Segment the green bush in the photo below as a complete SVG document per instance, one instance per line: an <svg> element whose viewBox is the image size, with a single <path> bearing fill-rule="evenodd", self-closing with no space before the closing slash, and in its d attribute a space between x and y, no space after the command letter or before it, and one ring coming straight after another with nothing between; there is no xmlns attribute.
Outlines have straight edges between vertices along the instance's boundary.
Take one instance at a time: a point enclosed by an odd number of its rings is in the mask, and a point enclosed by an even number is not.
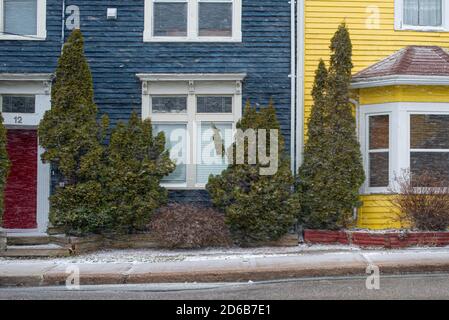
<svg viewBox="0 0 449 320"><path fill-rule="evenodd" d="M10 164L8 157L7 148L7 140L6 129L3 123L3 118L0 113L0 228L2 225L2 219L4 211L4 189L6 185Z"/></svg>
<svg viewBox="0 0 449 320"><path fill-rule="evenodd" d="M105 201L107 205L101 215L108 218L107 230L127 233L143 229L154 211L166 202L168 197L166 189L160 186L161 180L175 169L175 165L169 158L169 153L165 149L165 138L163 132L154 137L150 120L142 121L134 112L127 124L121 123L112 131L105 161L106 165L103 178L105 194Z"/></svg>
<svg viewBox="0 0 449 320"><path fill-rule="evenodd" d="M45 149L43 160L52 164L61 174L61 183L50 198L51 206L50 213L51 221L54 225L63 227L68 234L78 234L112 232L131 232L143 228L153 211L167 201L167 191L160 186L160 180L174 170L174 166L165 150L165 139L163 133L154 138L150 121L141 121L135 113L127 124L119 123L112 132L107 146L106 139L109 128L109 119L104 115L101 125L97 121L97 108L94 102L92 77L84 53L83 37L79 30L74 30L64 47L56 72L56 80L52 92L52 109L46 113L39 127L40 142Z"/></svg>
<svg viewBox="0 0 449 320"><path fill-rule="evenodd" d="M297 183L298 194L302 208L300 218L306 227L316 229L338 229L347 226L351 221L354 207L360 206L359 195L359 189L365 179L360 148L356 134L356 124L350 99L350 90L352 63L352 46L348 31L345 25L341 25L332 39L330 48L332 52L329 70L327 70L324 62L320 61L316 74L314 87L312 93L314 100L311 117L308 126L308 137L304 152L304 162L299 171Z"/></svg>
<svg viewBox="0 0 449 320"><path fill-rule="evenodd" d="M249 145L245 143L245 164L237 164L236 159L236 143L233 144L232 149L227 151L231 165L220 175L210 177L206 188L211 196L214 205L225 212L226 222L228 224L233 237L238 243L246 244L276 240L285 235L293 224L298 206L298 201L293 198L292 190L293 180L289 160L284 154L284 142L282 137L279 133L278 157L279 165L277 172L273 175L261 175L260 169L266 167L257 155L255 165L248 161ZM277 120L274 106L271 102L268 107L258 112L248 104L243 117L236 127L244 131L248 129L266 129L268 134L270 129L280 130L280 126ZM270 139L266 138L266 149L270 151Z"/></svg>

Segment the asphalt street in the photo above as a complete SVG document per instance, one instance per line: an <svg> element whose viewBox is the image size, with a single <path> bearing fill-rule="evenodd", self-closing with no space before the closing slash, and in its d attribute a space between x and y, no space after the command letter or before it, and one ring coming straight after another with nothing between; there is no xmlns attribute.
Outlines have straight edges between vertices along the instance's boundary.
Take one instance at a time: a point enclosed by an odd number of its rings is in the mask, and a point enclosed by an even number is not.
<svg viewBox="0 0 449 320"><path fill-rule="evenodd" d="M309 278L251 283L185 284L165 284L94 286L82 286L77 290L69 290L64 287L16 288L0 288L0 300L10 299L21 300L25 299L42 300L92 300L116 299L125 300L156 300L160 299L189 300L236 300L240 299L251 300L269 299L274 300L305 299L449 299L449 274L440 274L422 274L381 276L378 283L379 289L367 289L367 277L345 277Z"/></svg>

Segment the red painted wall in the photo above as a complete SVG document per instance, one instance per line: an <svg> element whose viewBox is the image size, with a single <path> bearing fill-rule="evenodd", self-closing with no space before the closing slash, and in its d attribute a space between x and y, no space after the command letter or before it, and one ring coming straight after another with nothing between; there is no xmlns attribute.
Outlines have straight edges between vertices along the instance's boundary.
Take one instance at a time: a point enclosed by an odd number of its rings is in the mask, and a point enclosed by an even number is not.
<svg viewBox="0 0 449 320"><path fill-rule="evenodd" d="M37 152L38 146L37 131L33 130L8 130L7 135L8 142L7 147L9 158L11 162L11 167L5 190L5 210L3 222L3 227L9 229L32 229L37 227L37 223L36 219L37 215Z"/></svg>

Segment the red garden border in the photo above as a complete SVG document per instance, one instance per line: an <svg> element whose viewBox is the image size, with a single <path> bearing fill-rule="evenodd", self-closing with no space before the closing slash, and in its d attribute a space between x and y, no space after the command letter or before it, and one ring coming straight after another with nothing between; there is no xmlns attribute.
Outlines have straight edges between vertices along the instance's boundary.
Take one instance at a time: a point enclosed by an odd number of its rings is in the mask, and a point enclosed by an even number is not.
<svg viewBox="0 0 449 320"><path fill-rule="evenodd" d="M308 244L333 244L354 245L362 247L403 248L417 246L431 246L436 247L449 246L449 232L428 232L402 231L393 232L389 231L381 232L359 231L344 230L340 231L316 230L304 230L304 241Z"/></svg>

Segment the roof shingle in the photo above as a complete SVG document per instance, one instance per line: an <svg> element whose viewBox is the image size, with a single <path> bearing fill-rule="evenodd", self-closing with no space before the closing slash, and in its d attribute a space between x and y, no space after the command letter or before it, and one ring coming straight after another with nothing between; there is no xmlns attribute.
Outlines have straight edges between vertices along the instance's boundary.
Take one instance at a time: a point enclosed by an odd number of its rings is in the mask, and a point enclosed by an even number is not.
<svg viewBox="0 0 449 320"><path fill-rule="evenodd" d="M383 60L357 73L353 78L354 81L362 81L380 77L393 76L449 76L449 53L444 49L437 46L409 46L402 49Z"/></svg>

